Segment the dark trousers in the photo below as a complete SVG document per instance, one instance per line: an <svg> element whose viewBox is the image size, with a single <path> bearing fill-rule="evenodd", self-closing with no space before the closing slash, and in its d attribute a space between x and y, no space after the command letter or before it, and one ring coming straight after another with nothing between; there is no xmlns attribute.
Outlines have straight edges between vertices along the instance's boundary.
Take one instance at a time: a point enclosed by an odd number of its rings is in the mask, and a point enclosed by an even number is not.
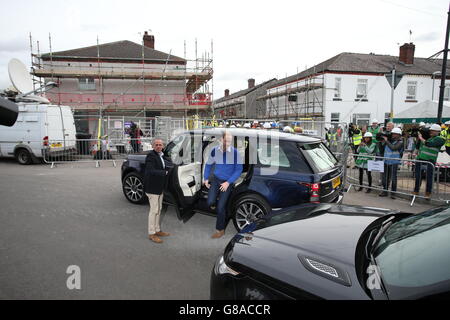
<svg viewBox="0 0 450 320"><path fill-rule="evenodd" d="M227 180L221 180L214 176L210 181L211 186L208 193L208 200L207 202L209 207L213 206L216 202L218 196L219 197L216 208L217 215L216 226L216 230L220 231L225 230L226 226L226 221L227 215L226 213L227 203L232 191L233 187L234 186L230 185L226 192L220 192L220 185Z"/></svg>
<svg viewBox="0 0 450 320"><path fill-rule="evenodd" d="M361 187L363 184L363 178L364 172L365 170L368 178L369 187L373 186L372 185L372 175L370 171L367 170L369 169L359 168L359 183Z"/></svg>
<svg viewBox="0 0 450 320"><path fill-rule="evenodd" d="M415 186L414 190L415 192L419 192L422 180L422 171L426 169L426 190L427 194L432 192L432 188L434 171L434 164L432 163L416 163L415 168Z"/></svg>
<svg viewBox="0 0 450 320"><path fill-rule="evenodd" d="M395 192L396 190L397 192L397 180L398 164L385 164L384 167L383 182L383 186L386 192L388 190L392 182L392 187L391 191Z"/></svg>
<svg viewBox="0 0 450 320"><path fill-rule="evenodd" d="M446 147L448 146L444 147L446 148L446 151L449 156L450 154L450 147Z"/></svg>

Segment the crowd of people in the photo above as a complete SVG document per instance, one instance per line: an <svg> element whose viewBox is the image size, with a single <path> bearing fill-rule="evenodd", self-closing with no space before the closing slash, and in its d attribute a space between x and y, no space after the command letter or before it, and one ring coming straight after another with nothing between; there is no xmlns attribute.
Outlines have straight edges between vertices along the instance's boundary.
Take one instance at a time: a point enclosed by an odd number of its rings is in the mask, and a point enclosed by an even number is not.
<svg viewBox="0 0 450 320"><path fill-rule="evenodd" d="M384 169L381 175L381 180L383 191L378 195L381 197L388 197L391 190L391 197L395 199L395 193L397 190L397 173L405 152L409 153L409 159L414 159L418 161L414 164L415 180L414 190L412 194L416 196L419 194L423 174L425 173L426 177L426 188L425 197L430 199L432 190L434 169L441 148L445 145L447 153L450 155L450 121L443 125L422 123L402 128L394 126L392 122L387 123L385 126L381 126L375 119L370 126L365 126L359 127L350 123L349 132L350 143L355 157L355 165L359 170L359 187L357 191L363 190L363 176L365 172L368 178L368 187L366 192L371 192L373 181L371 173L368 169L368 160L378 160L384 162Z"/></svg>

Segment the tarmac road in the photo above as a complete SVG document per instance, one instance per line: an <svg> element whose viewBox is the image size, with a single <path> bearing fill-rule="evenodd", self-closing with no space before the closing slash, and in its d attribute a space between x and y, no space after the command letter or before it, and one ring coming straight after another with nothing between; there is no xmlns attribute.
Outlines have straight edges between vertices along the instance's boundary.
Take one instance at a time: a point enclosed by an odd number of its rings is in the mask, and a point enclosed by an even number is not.
<svg viewBox="0 0 450 320"><path fill-rule="evenodd" d="M21 166L11 160L0 160L0 299L176 299L180 300L199 299L209 299L209 279L213 264L235 232L233 225L229 225L225 239L213 240L209 236L214 232L215 218L197 214L186 224L179 222L173 209L168 210L162 221L163 230L174 234L161 245L151 243L147 238L147 225L148 205L137 206L128 202L122 194L120 178L120 165L115 169L109 162L100 168L95 168L93 164L63 165L53 169L45 165ZM417 204L412 209L406 200L379 199L376 195L350 192L345 199L345 203L397 208L401 210L419 212L431 206ZM81 290L68 290L66 283L68 276L65 271L71 264L81 267Z"/></svg>

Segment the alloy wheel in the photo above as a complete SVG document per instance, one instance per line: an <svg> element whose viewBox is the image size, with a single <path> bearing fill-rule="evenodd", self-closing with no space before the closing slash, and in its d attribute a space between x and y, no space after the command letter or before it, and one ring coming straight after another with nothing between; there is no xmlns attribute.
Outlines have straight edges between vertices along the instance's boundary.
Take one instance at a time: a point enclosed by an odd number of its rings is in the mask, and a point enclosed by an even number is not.
<svg viewBox="0 0 450 320"><path fill-rule="evenodd" d="M139 202L142 198L144 194L144 188L143 184L139 178L135 176L130 176L125 180L124 184L124 188L126 196L133 202Z"/></svg>

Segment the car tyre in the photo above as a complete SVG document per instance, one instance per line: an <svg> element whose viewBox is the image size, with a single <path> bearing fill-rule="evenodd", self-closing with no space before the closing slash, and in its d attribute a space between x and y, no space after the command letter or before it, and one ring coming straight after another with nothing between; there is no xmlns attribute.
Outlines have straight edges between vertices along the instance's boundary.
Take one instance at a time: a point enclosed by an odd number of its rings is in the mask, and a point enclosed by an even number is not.
<svg viewBox="0 0 450 320"><path fill-rule="evenodd" d="M134 172L127 174L124 178L122 182L122 189L125 196L128 201L134 204L143 204L147 202L147 197L145 193L143 180L141 176Z"/></svg>
<svg viewBox="0 0 450 320"><path fill-rule="evenodd" d="M16 151L16 158L20 165L30 165L33 161L31 154L28 150L24 149L18 149L20 150Z"/></svg>
<svg viewBox="0 0 450 320"><path fill-rule="evenodd" d="M271 210L270 206L264 198L258 195L254 194L249 194L240 197L234 202L233 209L233 223L237 231L239 232L247 225L268 214Z"/></svg>

